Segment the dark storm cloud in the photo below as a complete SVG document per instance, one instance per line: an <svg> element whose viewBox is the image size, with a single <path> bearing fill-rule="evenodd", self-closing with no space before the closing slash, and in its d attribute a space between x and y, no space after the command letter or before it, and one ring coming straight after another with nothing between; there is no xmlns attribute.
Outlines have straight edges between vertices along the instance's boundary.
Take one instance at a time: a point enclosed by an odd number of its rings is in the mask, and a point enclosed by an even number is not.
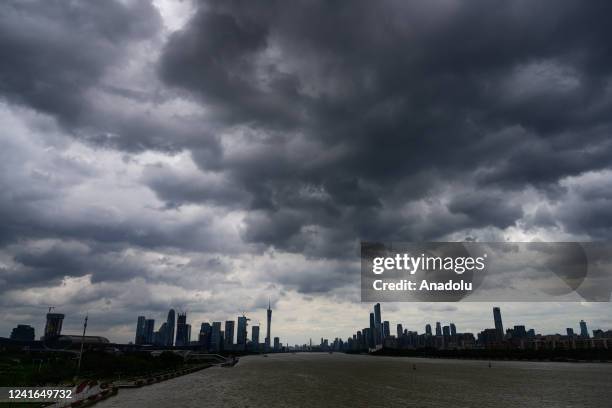
<svg viewBox="0 0 612 408"><path fill-rule="evenodd" d="M610 26L605 16L612 12L609 2L478 2L353 2L349 3L279 2L264 8L253 2L213 2L205 2L184 28L171 36L161 58L159 72L163 81L210 106L227 127L244 126L269 136L258 145L270 143L270 147L235 162L227 152L215 158L195 152L194 159L204 169L222 170L253 196L248 206L258 211L247 219L246 239L292 250L304 249L294 241L307 239L304 232L309 225L346 230L345 235L436 239L461 228L495 226L502 229L512 225L524 215L518 203L510 203L513 193L530 186L546 191L555 187L560 178L610 166L609 126L612 107ZM462 193L449 200L447 227L439 227L440 218L417 229L405 226L417 220L397 214L395 222L384 222L386 211L397 210L402 202L426 198L427 188L393 194L405 179L434 169L438 176L434 183L477 183L473 195L498 196L481 202ZM301 138L318 147L299 155L292 143ZM306 188L322 191L318 200L300 199L299 192ZM466 215L472 222L458 222L452 215ZM316 159L333 151L328 161ZM501 195L495 186L503 186L507 190ZM173 192L178 199L185 193Z"/></svg>
<svg viewBox="0 0 612 408"><path fill-rule="evenodd" d="M44 2L26 1L7 1L0 4L0 53L2 60L0 67L0 92L10 99L30 106L38 110L55 115L63 122L70 124L82 123L83 115L87 116L90 102L84 94L97 83L107 68L117 61L124 52L127 42L153 36L161 22L156 10L146 1L133 2L129 5L116 1L84 3L53 0Z"/></svg>
<svg viewBox="0 0 612 408"><path fill-rule="evenodd" d="M197 168L183 168L184 161L141 165L138 174L115 174L113 183L150 188L161 203L142 193L142 211L125 210L134 199L117 192L111 209L93 206L75 216L73 206L61 212L68 189L100 175L82 164L58 163L43 171L31 169L46 158L1 140L0 215L4 221L0 234L2 248L32 240L52 239L61 243L41 253L25 249L9 253L13 267L0 266L12 285L21 285L19 272L36 284L59 282L65 275L81 277L90 273L97 284L151 276L151 261L121 256L128 249L231 254L237 256L271 249L304 254L309 260L356 259L359 240L442 240L454 234L477 236L480 230L492 229L501 236L509 227L563 229L569 234L602 238L610 237L609 197L595 194L599 181L589 191L563 182L586 172L600 173L611 165L612 87L611 3L602 1L522 1L344 2L196 2L197 11L183 28L165 37L159 13L149 1L129 2L5 2L0 5L0 98L12 106L24 106L54 118L62 131L103 151L120 150L130 160L136 152L154 151L191 157ZM269 279L304 293L346 286L351 283L352 265L330 269L326 287L312 269L293 277L286 271ZM188 274L200 268L209 275L230 274L234 266L187 262L165 278L188 286ZM528 217L525 198L551 200ZM218 228L217 216L230 213L236 216ZM79 241L84 247L72 248L66 242ZM44 148L62 150L61 142ZM8 128L11 140L21 139ZM194 209L210 212L193 216Z"/></svg>

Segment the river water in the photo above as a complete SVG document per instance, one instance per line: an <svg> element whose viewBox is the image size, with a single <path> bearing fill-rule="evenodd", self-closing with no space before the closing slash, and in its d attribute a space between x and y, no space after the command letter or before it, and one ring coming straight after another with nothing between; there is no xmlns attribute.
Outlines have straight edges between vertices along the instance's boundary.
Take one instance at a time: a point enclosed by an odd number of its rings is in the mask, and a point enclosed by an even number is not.
<svg viewBox="0 0 612 408"><path fill-rule="evenodd" d="M612 407L612 364L584 363L561 363L494 361L489 369L487 361L429 359L317 353L296 353L245 357L233 368L214 367L185 376L137 389L121 389L118 395L95 406L100 408L119 407L388 407L514 407Z"/></svg>

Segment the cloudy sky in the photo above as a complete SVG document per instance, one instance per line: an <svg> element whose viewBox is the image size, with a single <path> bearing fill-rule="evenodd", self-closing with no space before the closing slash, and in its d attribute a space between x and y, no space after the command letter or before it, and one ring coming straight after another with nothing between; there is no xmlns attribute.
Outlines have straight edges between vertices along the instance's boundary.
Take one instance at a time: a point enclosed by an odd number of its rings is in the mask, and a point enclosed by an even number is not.
<svg viewBox="0 0 612 408"><path fill-rule="evenodd" d="M117 0L87 2L12 0L0 2L0 336L7 336L17 323L32 323L40 336L49 304L66 313L65 332L76 332L86 312L90 317L90 332L118 341L133 341L137 314L162 320L170 306L187 312L194 329L203 321L234 319L243 312L263 324L269 296L274 307L273 334L290 343L347 335L368 325L368 304L359 303L359 240L450 241L610 240L612 233L612 44L612 3L605 1L508 1L474 0L316 2ZM585 318L591 328L612 328L611 303L501 304L506 325L525 323L545 332L559 332ZM424 323L453 320L460 331L492 326L491 304L384 303L383 318L423 332Z"/></svg>

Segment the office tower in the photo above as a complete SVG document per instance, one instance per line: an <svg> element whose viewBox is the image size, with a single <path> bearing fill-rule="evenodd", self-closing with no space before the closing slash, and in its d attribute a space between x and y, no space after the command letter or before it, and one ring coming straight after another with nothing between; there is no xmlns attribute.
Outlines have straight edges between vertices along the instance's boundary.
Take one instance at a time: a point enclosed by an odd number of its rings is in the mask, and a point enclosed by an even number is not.
<svg viewBox="0 0 612 408"><path fill-rule="evenodd" d="M432 328L430 324L426 324L425 329L425 333L429 335L432 335Z"/></svg>
<svg viewBox="0 0 612 408"><path fill-rule="evenodd" d="M397 337L398 339L402 337L403 333L403 329L402 324L397 324L396 329Z"/></svg>
<svg viewBox="0 0 612 408"><path fill-rule="evenodd" d="M280 351L280 344L279 337L274 337L274 351Z"/></svg>
<svg viewBox="0 0 612 408"><path fill-rule="evenodd" d="M383 335L382 331L381 308L380 303L378 303L374 306L375 328L375 339L376 345L382 344L382 339Z"/></svg>
<svg viewBox="0 0 612 408"><path fill-rule="evenodd" d="M199 343L207 350L209 350L211 346L211 340L212 328L210 324L206 322L207 323L202 323L201 326L199 337Z"/></svg>
<svg viewBox="0 0 612 408"><path fill-rule="evenodd" d="M270 299L269 301L269 305L267 311L267 335L265 341L265 348L268 349L270 348L271 334L271 324L272 312L270 304Z"/></svg>
<svg viewBox="0 0 612 408"><path fill-rule="evenodd" d="M436 336L440 336L442 335L442 331L441 324L440 322L436 322Z"/></svg>
<svg viewBox="0 0 612 408"><path fill-rule="evenodd" d="M450 333L452 336L456 336L457 334L457 332L456 327L454 323L450 323Z"/></svg>
<svg viewBox="0 0 612 408"><path fill-rule="evenodd" d="M580 323L580 336L584 338L588 338L590 337L588 331L586 322L583 320L581 320Z"/></svg>
<svg viewBox="0 0 612 408"><path fill-rule="evenodd" d="M137 321L137 325L135 339L135 344L139 345L144 343L145 333L145 320L146 320L145 316L138 316Z"/></svg>
<svg viewBox="0 0 612 408"><path fill-rule="evenodd" d="M503 341L504 335L504 331L502 321L501 312L499 307L494 307L493 310L495 329L497 331L499 339Z"/></svg>
<svg viewBox="0 0 612 408"><path fill-rule="evenodd" d="M164 322L160 327L157 333L157 337L158 338L154 339L154 344L159 346L163 346L167 345L168 341L167 339L168 327L167 322Z"/></svg>
<svg viewBox="0 0 612 408"><path fill-rule="evenodd" d="M390 325L389 321L384 321L383 324L383 338L387 338L390 337Z"/></svg>
<svg viewBox="0 0 612 408"><path fill-rule="evenodd" d="M153 344L153 337L155 321L154 319L147 319L145 320L144 333L144 344Z"/></svg>
<svg viewBox="0 0 612 408"><path fill-rule="evenodd" d="M27 341L35 341L35 331L33 327L28 325L23 325L19 324L17 327L13 328L10 335L10 340Z"/></svg>
<svg viewBox="0 0 612 408"><path fill-rule="evenodd" d="M567 335L568 337L572 337L574 336L574 332L573 328L566 328Z"/></svg>
<svg viewBox="0 0 612 408"><path fill-rule="evenodd" d="M46 318L46 323L45 327L44 334L45 339L50 339L61 335L61 332L64 316L66 315L58 313L47 313Z"/></svg>
<svg viewBox="0 0 612 408"><path fill-rule="evenodd" d="M374 312L370 313L370 320L369 341L369 347L374 348L376 344L375 331L375 321Z"/></svg>
<svg viewBox="0 0 612 408"><path fill-rule="evenodd" d="M183 346L188 345L188 333L186 319L186 313L179 313L178 315L176 327L176 337L175 346Z"/></svg>
<svg viewBox="0 0 612 408"><path fill-rule="evenodd" d="M168 313L167 320L167 331L165 335L167 341L166 345L171 347L174 343L175 325L175 313L174 309L170 309Z"/></svg>
<svg viewBox="0 0 612 408"><path fill-rule="evenodd" d="M238 317L237 332L237 344L240 345L246 345L247 341L247 322L249 319L245 316L243 315Z"/></svg>
<svg viewBox="0 0 612 408"><path fill-rule="evenodd" d="M233 345L234 331L234 326L235 322L233 321L226 321L225 324L224 344L229 345Z"/></svg>
<svg viewBox="0 0 612 408"><path fill-rule="evenodd" d="M255 346L257 348L259 344L259 326L252 326L252 335L251 339L254 344L254 348Z"/></svg>
<svg viewBox="0 0 612 408"><path fill-rule="evenodd" d="M449 337L450 335L450 327L448 326L443 326L443 334L445 337Z"/></svg>
<svg viewBox="0 0 612 408"><path fill-rule="evenodd" d="M211 341L211 350L217 352L221 350L221 341L222 337L221 332L221 322L213 322L212 324Z"/></svg>

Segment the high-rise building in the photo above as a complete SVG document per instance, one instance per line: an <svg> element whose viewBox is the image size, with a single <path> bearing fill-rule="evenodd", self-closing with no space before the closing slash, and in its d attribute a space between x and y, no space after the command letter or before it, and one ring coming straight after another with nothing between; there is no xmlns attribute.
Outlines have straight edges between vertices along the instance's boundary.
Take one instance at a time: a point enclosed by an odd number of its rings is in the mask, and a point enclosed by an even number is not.
<svg viewBox="0 0 612 408"><path fill-rule="evenodd" d="M387 338L390 337L390 325L389 321L384 321L383 324L383 338Z"/></svg>
<svg viewBox="0 0 612 408"><path fill-rule="evenodd" d="M378 345L382 344L382 339L383 335L382 331L381 308L380 303L377 303L374 307L375 329L375 339L376 345Z"/></svg>
<svg viewBox="0 0 612 408"><path fill-rule="evenodd" d="M265 348L268 349L270 348L271 336L271 326L272 312L270 303L270 299L269 301L269 305L267 311L267 333L265 341Z"/></svg>
<svg viewBox="0 0 612 408"><path fill-rule="evenodd" d="M450 335L450 327L448 326L443 326L443 334L445 337L449 337Z"/></svg>
<svg viewBox="0 0 612 408"><path fill-rule="evenodd" d="M189 340L190 334L187 326L186 319L186 313L179 313L178 315L176 329L176 337L175 346L184 346L189 344Z"/></svg>
<svg viewBox="0 0 612 408"><path fill-rule="evenodd" d="M430 324L426 324L425 329L425 333L429 335L432 335L432 328Z"/></svg>
<svg viewBox="0 0 612 408"><path fill-rule="evenodd" d="M580 322L580 336L584 338L589 338L590 336L588 332L586 321L582 320Z"/></svg>
<svg viewBox="0 0 612 408"><path fill-rule="evenodd" d="M456 336L457 334L457 332L456 327L454 323L450 323L450 332L451 336Z"/></svg>
<svg viewBox="0 0 612 408"><path fill-rule="evenodd" d="M402 324L397 324L396 329L397 337L398 339L402 337L403 333L403 329Z"/></svg>
<svg viewBox="0 0 612 408"><path fill-rule="evenodd" d="M259 343L259 326L254 326L256 325L252 326L252 334L251 339L254 344L255 347L258 347Z"/></svg>
<svg viewBox="0 0 612 408"><path fill-rule="evenodd" d="M370 321L369 340L368 338L370 348L374 348L376 344L375 329L375 320L374 313L370 313Z"/></svg>
<svg viewBox="0 0 612 408"><path fill-rule="evenodd" d="M175 327L175 311L174 309L170 309L168 313L167 320L167 332L165 336L167 341L166 345L171 347L174 343Z"/></svg>
<svg viewBox="0 0 612 408"><path fill-rule="evenodd" d="M168 341L167 339L168 331L168 327L167 322L163 322L155 336L154 337L154 339L153 343L157 346L163 346L167 345Z"/></svg>
<svg viewBox="0 0 612 408"><path fill-rule="evenodd" d="M436 336L440 336L442 335L442 331L441 324L440 322L436 322Z"/></svg>
<svg viewBox="0 0 612 408"><path fill-rule="evenodd" d="M211 339L211 344L210 349L213 351L217 352L221 350L221 337L222 339L221 330L221 322L213 322L212 324Z"/></svg>
<svg viewBox="0 0 612 408"><path fill-rule="evenodd" d="M144 344L153 344L153 337L155 321L154 319L147 319L145 320L144 333Z"/></svg>
<svg viewBox="0 0 612 408"><path fill-rule="evenodd" d="M501 312L499 307L493 307L493 312L495 328L498 334L499 340L503 340L504 336L504 331L502 321Z"/></svg>
<svg viewBox="0 0 612 408"><path fill-rule="evenodd" d="M274 337L274 351L280 351L281 345L280 347L280 342L279 337Z"/></svg>
<svg viewBox="0 0 612 408"><path fill-rule="evenodd" d="M566 328L566 332L568 337L573 337L574 335L574 329L572 328Z"/></svg>
<svg viewBox="0 0 612 408"><path fill-rule="evenodd" d="M27 341L35 341L35 331L33 327L28 325L23 325L19 324L17 327L13 328L10 335L10 340Z"/></svg>
<svg viewBox="0 0 612 408"><path fill-rule="evenodd" d="M61 335L62 326L65 315L58 313L47 313L46 318L46 322L44 334L45 339L50 339Z"/></svg>
<svg viewBox="0 0 612 408"><path fill-rule="evenodd" d="M242 346L246 345L247 341L247 317L243 315L238 317L237 332L237 344Z"/></svg>
<svg viewBox="0 0 612 408"><path fill-rule="evenodd" d="M199 342L204 348L206 350L210 349L211 341L212 328L210 324L206 322L201 324L201 327L199 335Z"/></svg>
<svg viewBox="0 0 612 408"><path fill-rule="evenodd" d="M233 345L234 333L234 328L235 322L233 321L226 321L225 323L224 344L227 345Z"/></svg>
<svg viewBox="0 0 612 408"><path fill-rule="evenodd" d="M144 343L145 335L145 323L146 317L144 316L138 316L137 321L137 325L135 339L135 344L139 345Z"/></svg>

